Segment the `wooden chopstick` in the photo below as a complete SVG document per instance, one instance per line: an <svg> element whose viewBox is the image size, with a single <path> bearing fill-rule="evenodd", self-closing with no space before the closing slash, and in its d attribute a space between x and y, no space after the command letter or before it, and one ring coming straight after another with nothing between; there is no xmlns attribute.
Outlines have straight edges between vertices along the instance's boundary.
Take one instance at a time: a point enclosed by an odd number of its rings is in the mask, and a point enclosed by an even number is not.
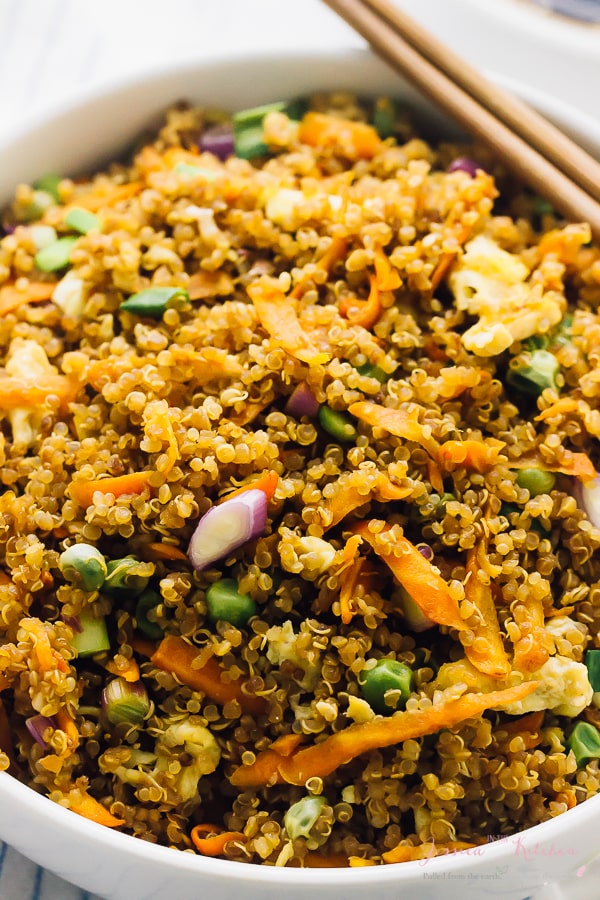
<svg viewBox="0 0 600 900"><path fill-rule="evenodd" d="M485 143L510 170L552 203L568 219L589 222L595 237L600 240L600 183L600 164L565 135L528 107L489 82L387 0L324 0L327 4L369 42L375 51L469 132ZM544 128L537 129L537 120L543 123ZM569 158L574 163L565 165Z"/></svg>

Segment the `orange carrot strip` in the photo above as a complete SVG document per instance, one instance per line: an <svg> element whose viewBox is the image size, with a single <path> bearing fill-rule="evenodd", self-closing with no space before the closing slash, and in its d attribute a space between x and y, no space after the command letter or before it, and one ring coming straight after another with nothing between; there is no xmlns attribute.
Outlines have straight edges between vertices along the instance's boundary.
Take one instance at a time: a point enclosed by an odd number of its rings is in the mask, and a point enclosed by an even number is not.
<svg viewBox="0 0 600 900"><path fill-rule="evenodd" d="M115 660L110 660L105 663L106 670L112 674L123 678L130 683L134 683L140 680L140 672L139 667L136 661L133 657L129 658L122 656L123 664L119 666Z"/></svg>
<svg viewBox="0 0 600 900"><path fill-rule="evenodd" d="M266 703L262 698L244 693L240 681L226 682L222 680L224 669L214 657L210 657L199 669L194 667L199 651L182 638L174 635L167 635L161 641L151 658L152 663L157 667L174 675L181 681L196 690L201 691L221 705L236 699L244 711L259 714L265 711Z"/></svg>
<svg viewBox="0 0 600 900"><path fill-rule="evenodd" d="M439 494L444 494L444 486L443 477L439 467L434 459L428 457L427 464L427 476L433 489Z"/></svg>
<svg viewBox="0 0 600 900"><path fill-rule="evenodd" d="M72 481L69 486L70 497L83 507L92 505L94 493L99 492L103 494L112 494L116 497L129 494L140 494L146 489L150 489L149 479L153 473L149 471L135 472L119 476L100 478L89 481Z"/></svg>
<svg viewBox="0 0 600 900"><path fill-rule="evenodd" d="M79 815L99 824L109 827L116 827L125 824L125 820L115 817L101 804L90 795L86 793L83 793L80 800L72 800L70 797L70 809Z"/></svg>
<svg viewBox="0 0 600 900"><path fill-rule="evenodd" d="M73 208L83 208L92 212L98 212L102 207L109 206L113 206L122 201L129 199L137 194L141 191L143 186L142 182L132 182L114 186L108 184L96 185L88 192L75 195L73 201L64 207L65 216Z"/></svg>
<svg viewBox="0 0 600 900"><path fill-rule="evenodd" d="M477 846L477 844L460 841L450 841L448 842L427 842L423 844L415 846L405 845L400 845L382 854L382 860L388 864L427 859L436 856L452 854Z"/></svg>
<svg viewBox="0 0 600 900"><path fill-rule="evenodd" d="M502 639L494 600L490 583L485 583L478 577L481 569L480 556L487 553L483 539L468 552L467 563L467 578L464 585L466 598L475 608L479 616L479 623L472 629L475 635L473 643L465 646L465 653L470 662L481 672L496 678L502 678L509 674L511 667Z"/></svg>
<svg viewBox="0 0 600 900"><path fill-rule="evenodd" d="M545 421L550 418L567 415L578 410L580 401L573 398L568 398L564 397L556 401L536 416L536 421Z"/></svg>
<svg viewBox="0 0 600 900"><path fill-rule="evenodd" d="M540 456L528 457L522 457L518 460L511 460L509 464L512 469L527 468L540 468L545 470L575 477L584 482L594 480L598 474L594 465L588 455L582 452L573 452L565 449L563 458L560 462L550 463L544 460Z"/></svg>
<svg viewBox="0 0 600 900"><path fill-rule="evenodd" d="M352 620L354 613L352 601L360 576L364 563L364 558L359 556L343 571L340 581L340 617L343 624L349 624Z"/></svg>
<svg viewBox="0 0 600 900"><path fill-rule="evenodd" d="M482 474L488 472L496 463L505 443L489 437L484 441L480 441L468 439L463 441L457 440L449 440L442 444L439 449L438 460L444 469L450 471L461 466Z"/></svg>
<svg viewBox="0 0 600 900"><path fill-rule="evenodd" d="M298 138L300 142L321 149L334 148L350 159L370 159L382 148L382 141L374 128L364 123L337 117L309 110L304 116L299 127Z"/></svg>
<svg viewBox="0 0 600 900"><path fill-rule="evenodd" d="M48 636L44 631L40 631L36 636L34 647L34 653L37 659L40 668L42 672L49 672L55 668L55 662Z"/></svg>
<svg viewBox="0 0 600 900"><path fill-rule="evenodd" d="M56 282L27 282L23 288L17 286L13 284L8 284L0 289L0 316L3 316L28 303L42 302L51 299L53 293L56 286Z"/></svg>
<svg viewBox="0 0 600 900"><path fill-rule="evenodd" d="M274 740L269 749L274 750L278 755L286 757L292 754L298 747L303 740L303 735L293 733L289 733L280 736Z"/></svg>
<svg viewBox="0 0 600 900"><path fill-rule="evenodd" d="M72 716L63 708L56 713L55 718L59 729L64 732L71 741L74 749L78 747L80 742L80 736L75 722Z"/></svg>
<svg viewBox="0 0 600 900"><path fill-rule="evenodd" d="M415 546L403 536L397 535L391 540L380 539L394 527L387 525L378 533L371 532L368 519L353 524L350 530L364 538L388 566L397 580L405 589L422 611L431 621L463 631L468 627L460 615L458 603L451 593L445 580Z"/></svg>
<svg viewBox="0 0 600 900"><path fill-rule="evenodd" d="M513 687L487 693L470 693L426 709L413 709L395 713L392 717L378 717L366 723L352 725L307 748L300 749L288 757L283 757L269 749L259 754L252 765L241 765L230 776L231 784L241 788L254 787L267 784L285 783L304 785L308 778L317 777L323 778L362 754L401 743L407 740L435 733L444 728L452 728L466 720L480 715L487 709L499 707L521 700L537 687L537 682L526 682Z"/></svg>
<svg viewBox="0 0 600 900"><path fill-rule="evenodd" d="M69 665L62 655L54 649L52 649L52 654L54 662L55 667L60 671L66 674L69 670Z"/></svg>
<svg viewBox="0 0 600 900"><path fill-rule="evenodd" d="M278 487L279 477L276 472L270 470L262 473L258 478L248 481L238 488L220 498L219 502L223 502L247 491L257 489L264 492L269 503Z"/></svg>
<svg viewBox="0 0 600 900"><path fill-rule="evenodd" d="M522 740L524 749L528 750L533 749L540 744L543 736L542 731L542 727L545 715L545 710L540 710L526 714L501 725L497 728L497 732L505 732L507 737L498 742L501 748L507 749L512 739L517 736Z"/></svg>
<svg viewBox="0 0 600 900"><path fill-rule="evenodd" d="M176 560L179 561L187 561L187 555L180 549L172 545L159 542L151 542L145 546L148 551L149 551L153 558L170 561Z"/></svg>
<svg viewBox="0 0 600 900"><path fill-rule="evenodd" d="M379 427L398 437L418 443L432 455L437 456L439 444L431 435L431 426L422 424L417 420L418 410L410 411L403 409L392 409L378 405L370 401L358 401L349 406L348 411L351 415L368 424L372 427Z"/></svg>
<svg viewBox="0 0 600 900"><path fill-rule="evenodd" d="M157 644L147 639L135 635L128 641L135 653L143 657L150 659L157 649Z"/></svg>
<svg viewBox="0 0 600 900"><path fill-rule="evenodd" d="M275 280L264 277L247 287L247 292L254 305L260 323L272 338L287 352L299 360L312 365L321 364L329 361L331 354L321 352L313 344L301 325L291 300L279 289Z"/></svg>
<svg viewBox="0 0 600 900"><path fill-rule="evenodd" d="M336 868L347 867L350 865L349 858L343 854L324 854L317 852L309 852L302 858L302 866L306 868Z"/></svg>
<svg viewBox="0 0 600 900"><path fill-rule="evenodd" d="M358 469L341 477L337 482L335 494L325 500L324 507L331 515L331 519L325 527L329 529L336 525L356 509L373 499L383 502L398 501L404 499L412 493L413 488L409 486L402 486L394 484L386 473L381 471L369 471Z"/></svg>
<svg viewBox="0 0 600 900"><path fill-rule="evenodd" d="M324 270L330 274L336 264L344 255L347 249L348 243L345 238L334 237L331 242L327 250L315 261L315 265ZM290 292L289 297L295 299L300 299L305 292L307 279L298 282Z"/></svg>
<svg viewBox="0 0 600 900"><path fill-rule="evenodd" d="M192 830L190 834L191 839L198 852L205 856L212 857L216 857L222 855L227 844L234 840L246 843L247 839L243 833L232 831L221 832L218 826L206 825L197 825ZM210 837L202 837L203 834L208 834Z"/></svg>
<svg viewBox="0 0 600 900"><path fill-rule="evenodd" d="M374 259L375 273L378 287L380 291L392 291L398 289L401 285L401 279L398 272L391 264L388 258L381 248L376 248Z"/></svg>
<svg viewBox="0 0 600 900"><path fill-rule="evenodd" d="M525 601L516 603L511 608L513 618L520 631L520 637L514 642L514 652L513 667L519 671L528 672L533 672L540 668L549 658L552 648L552 642L545 628L545 614L542 599L537 597L530 593Z"/></svg>
<svg viewBox="0 0 600 900"><path fill-rule="evenodd" d="M353 296L348 296L341 299L339 305L340 314L345 317L350 324L360 326L370 331L381 316L382 310L380 298L380 290L378 285L376 275L369 276L370 286L369 294L366 300L361 300Z"/></svg>
<svg viewBox="0 0 600 900"><path fill-rule="evenodd" d="M458 247L456 251L449 252L442 254L432 274L431 279L432 290L435 291L448 272L454 262L458 252ZM467 241L471 234L472 230L471 226L463 225L458 228L456 235L458 244L462 246Z"/></svg>
<svg viewBox="0 0 600 900"><path fill-rule="evenodd" d="M45 404L48 396L54 395L58 396L63 406L74 400L81 386L79 382L67 376L49 373L45 375L42 384L11 376L0 376L0 407L4 410L12 410L19 407L37 407Z"/></svg>

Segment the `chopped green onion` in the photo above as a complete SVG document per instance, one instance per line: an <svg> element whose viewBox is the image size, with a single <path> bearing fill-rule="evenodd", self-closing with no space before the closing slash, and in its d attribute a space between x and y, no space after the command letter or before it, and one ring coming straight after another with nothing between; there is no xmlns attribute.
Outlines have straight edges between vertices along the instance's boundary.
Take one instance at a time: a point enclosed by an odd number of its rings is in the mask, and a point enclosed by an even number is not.
<svg viewBox="0 0 600 900"><path fill-rule="evenodd" d="M33 190L32 200L25 209L19 210L17 218L21 221L32 222L40 219L49 208L54 205L55 201L53 196L49 192L41 190Z"/></svg>
<svg viewBox="0 0 600 900"><path fill-rule="evenodd" d="M251 159L268 154L268 148L264 141L264 133L262 125L246 127L234 133L234 145L235 155L240 158L247 159Z"/></svg>
<svg viewBox="0 0 600 900"><path fill-rule="evenodd" d="M211 169L205 167L197 166L183 162L178 162L173 170L177 173L192 178L197 176L201 176L210 181L214 181L218 177L218 173Z"/></svg>
<svg viewBox="0 0 600 900"><path fill-rule="evenodd" d="M365 363L364 365L357 367L357 371L362 375L375 378L381 383L385 383L390 378L390 374L385 371L375 364L369 363Z"/></svg>
<svg viewBox="0 0 600 900"><path fill-rule="evenodd" d="M392 100L386 97L381 97L376 100L373 115L373 125L381 138L384 140L390 137L394 134L394 128L396 117L396 108Z"/></svg>
<svg viewBox="0 0 600 900"><path fill-rule="evenodd" d="M413 673L407 665L396 660L384 658L377 661L373 667L363 669L358 678L364 698L375 711L385 715L391 715L395 710L404 708L412 690L412 683Z"/></svg>
<svg viewBox="0 0 600 900"><path fill-rule="evenodd" d="M291 806L286 812L284 816L284 825L288 835L291 840L295 840L300 837L309 838L311 835L311 831L318 820L324 808L327 804L327 800L322 796L309 796L303 798Z"/></svg>
<svg viewBox="0 0 600 900"><path fill-rule="evenodd" d="M236 626L245 625L252 616L256 615L257 609L255 601L249 596L239 592L237 582L233 579L221 579L210 586L206 593L206 600L209 618L214 622L221 620Z"/></svg>
<svg viewBox="0 0 600 900"><path fill-rule="evenodd" d="M137 600L135 611L135 616L137 627L144 635L152 640L160 639L163 635L163 629L152 616L153 612L162 601L161 595L152 589L147 589L142 592Z"/></svg>
<svg viewBox="0 0 600 900"><path fill-rule="evenodd" d="M101 223L98 217L93 213L85 209L79 208L72 208L65 217L65 224L70 228L83 234L87 234L91 230L101 230Z"/></svg>
<svg viewBox="0 0 600 900"><path fill-rule="evenodd" d="M317 418L319 423L324 430L337 440L343 443L354 443L359 433L350 417L343 413L332 409L326 405L322 405L319 410Z"/></svg>
<svg viewBox="0 0 600 900"><path fill-rule="evenodd" d="M575 726L573 730L567 739L567 745L574 752L578 767L585 763L591 759L600 758L600 733L596 727L587 722L580 721Z"/></svg>
<svg viewBox="0 0 600 900"><path fill-rule="evenodd" d="M38 269L47 272L57 271L66 267L70 264L70 259L71 251L77 239L75 236L64 236L38 251L34 260Z"/></svg>
<svg viewBox="0 0 600 900"><path fill-rule="evenodd" d="M556 377L559 371L559 364L555 356L546 350L538 349L529 354L513 359L507 374L507 381L509 385L527 396L537 397L548 387L556 388Z"/></svg>
<svg viewBox="0 0 600 900"><path fill-rule="evenodd" d="M140 562L131 556L120 559L109 561L107 565L107 574L102 591L110 597L126 596L137 597L148 585L149 577L146 573L149 564Z"/></svg>
<svg viewBox="0 0 600 900"><path fill-rule="evenodd" d="M44 191L51 195L54 200L58 203L60 202L59 186L62 180L62 177L56 174L48 174L36 180L33 186L37 189Z"/></svg>
<svg viewBox="0 0 600 900"><path fill-rule="evenodd" d="M108 636L106 624L104 617L96 618L90 611L83 611L77 618L77 623L80 630L74 631L71 642L72 647L77 651L79 657L87 657L110 649L110 642Z"/></svg>
<svg viewBox="0 0 600 900"><path fill-rule="evenodd" d="M148 714L151 708L151 704L144 686L141 681L133 682L127 682L124 678L118 677L108 683L102 693L102 706L109 721L116 725L123 723L131 725L140 725Z"/></svg>
<svg viewBox="0 0 600 900"><path fill-rule="evenodd" d="M585 655L585 662L588 672L588 677L594 693L600 692L600 650L596 649L592 649L587 651Z"/></svg>
<svg viewBox="0 0 600 900"><path fill-rule="evenodd" d="M104 556L94 546L84 543L77 543L64 550L59 559L59 569L67 581L87 591L95 591L102 587L107 574L107 565Z"/></svg>
<svg viewBox="0 0 600 900"><path fill-rule="evenodd" d="M528 490L532 498L542 494L549 494L554 487L556 481L556 477L554 473L542 469L534 468L524 468L519 471L515 481L519 486Z"/></svg>
<svg viewBox="0 0 600 900"><path fill-rule="evenodd" d="M285 113L290 119L299 119L307 106L301 99L295 101L281 101L239 111L232 116L234 135L234 147L235 155L241 158L250 159L268 154L268 148L264 141L263 123L265 116L272 112L278 112Z"/></svg>
<svg viewBox="0 0 600 900"><path fill-rule="evenodd" d="M146 289L131 296L120 305L120 309L138 315L143 315L157 318L161 318L166 309L173 307L182 309L189 301L189 294L181 287L155 287Z"/></svg>

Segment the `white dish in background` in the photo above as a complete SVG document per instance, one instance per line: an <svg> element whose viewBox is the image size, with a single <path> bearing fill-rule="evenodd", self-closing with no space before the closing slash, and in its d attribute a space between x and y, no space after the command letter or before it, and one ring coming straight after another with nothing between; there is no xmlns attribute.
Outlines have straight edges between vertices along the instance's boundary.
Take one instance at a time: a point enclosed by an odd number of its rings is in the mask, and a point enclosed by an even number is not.
<svg viewBox="0 0 600 900"><path fill-rule="evenodd" d="M459 895L464 900L480 900L481 896L523 900L549 884L577 878L599 852L596 823L600 810L600 795L559 817L513 837L448 857L374 868L307 870L255 866L207 858L150 844L86 821L42 797L4 773L0 773L0 836L39 864L82 887L112 900L149 900L166 896L186 900L205 895L215 900L280 900L302 900L309 893L317 900L360 900L368 890L380 900L396 900L401 895L416 900L440 900ZM366 52L354 51L334 55L297 54L284 57L238 59L170 70L140 81L111 87L66 110L58 108L50 119L35 124L0 148L0 195L6 200L17 182L55 169L69 175L123 149L164 107L181 98L234 109L317 90L350 89L362 94L404 94L400 78ZM525 90L514 84L512 89L582 139L600 157L600 124L535 91ZM414 104L419 102L414 90L405 92Z"/></svg>

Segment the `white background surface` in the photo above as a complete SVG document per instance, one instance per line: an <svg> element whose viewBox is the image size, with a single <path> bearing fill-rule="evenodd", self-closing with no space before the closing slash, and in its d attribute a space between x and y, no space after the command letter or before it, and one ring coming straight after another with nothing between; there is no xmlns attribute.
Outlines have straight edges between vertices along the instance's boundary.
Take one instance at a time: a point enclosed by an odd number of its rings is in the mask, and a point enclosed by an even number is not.
<svg viewBox="0 0 600 900"><path fill-rule="evenodd" d="M119 79L181 62L217 57L237 52L254 53L269 50L362 46L363 41L318 0L128 0L0 0L0 143L25 127L30 119L88 91ZM398 4L478 66L512 76L600 118L600 27L571 23L533 7L525 0L397 0ZM80 900L84 895L48 873L41 873L9 849L0 873L0 900ZM549 889L543 900L593 900L600 895L600 872L597 868L561 890Z"/></svg>

